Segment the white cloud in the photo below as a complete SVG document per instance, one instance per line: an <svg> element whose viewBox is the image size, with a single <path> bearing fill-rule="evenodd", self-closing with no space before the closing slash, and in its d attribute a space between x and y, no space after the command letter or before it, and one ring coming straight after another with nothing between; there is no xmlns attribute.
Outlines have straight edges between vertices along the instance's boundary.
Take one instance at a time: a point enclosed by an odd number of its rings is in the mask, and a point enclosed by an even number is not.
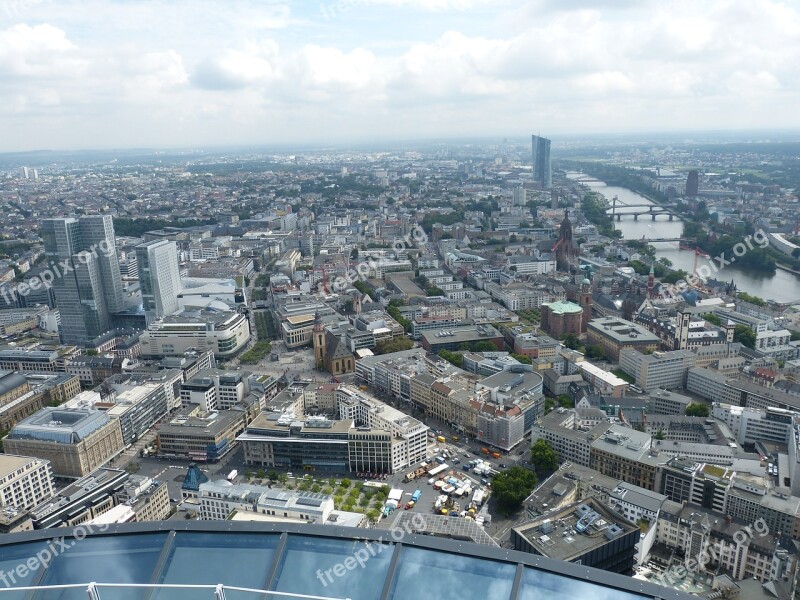
<svg viewBox="0 0 800 600"><path fill-rule="evenodd" d="M313 141L314 137L413 136L575 131L590 129L693 127L720 128L741 126L743 113L749 126L800 126L796 105L800 104L800 6L775 0L664 0L658 3L536 0L332 0L321 5L336 7L335 20L322 18L320 5L277 0L233 0L223 8L210 0L67 0L39 4L27 14L14 15L27 23L0 23L0 100L7 109L0 121L9 138L43 146L142 143L164 144L249 142L260 139ZM12 135L22 124L26 135Z"/></svg>
<svg viewBox="0 0 800 600"><path fill-rule="evenodd" d="M19 24L0 32L0 74L28 77L38 77L74 75L84 69L85 63L75 57L73 52L74 46L67 38L65 31L47 24L32 26Z"/></svg>

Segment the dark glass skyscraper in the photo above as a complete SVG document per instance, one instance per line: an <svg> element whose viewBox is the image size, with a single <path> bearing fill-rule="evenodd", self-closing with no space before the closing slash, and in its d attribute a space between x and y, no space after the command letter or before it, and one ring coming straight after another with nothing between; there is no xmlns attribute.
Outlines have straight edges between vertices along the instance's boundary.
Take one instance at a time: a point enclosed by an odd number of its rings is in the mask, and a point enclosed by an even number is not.
<svg viewBox="0 0 800 600"><path fill-rule="evenodd" d="M536 135L532 135L532 153L533 179L541 184L542 189L549 189L552 185L552 177L550 152L551 140Z"/></svg>
<svg viewBox="0 0 800 600"><path fill-rule="evenodd" d="M685 193L686 197L696 197L699 192L699 174L697 170L690 170L687 175L686 188Z"/></svg>
<svg viewBox="0 0 800 600"><path fill-rule="evenodd" d="M80 344L97 337L111 328L110 314L124 309L121 278L115 243L115 236L112 217L106 214L77 219L69 218L47 219L43 221L40 232L53 275L52 286L61 317L60 331L62 343Z"/></svg>

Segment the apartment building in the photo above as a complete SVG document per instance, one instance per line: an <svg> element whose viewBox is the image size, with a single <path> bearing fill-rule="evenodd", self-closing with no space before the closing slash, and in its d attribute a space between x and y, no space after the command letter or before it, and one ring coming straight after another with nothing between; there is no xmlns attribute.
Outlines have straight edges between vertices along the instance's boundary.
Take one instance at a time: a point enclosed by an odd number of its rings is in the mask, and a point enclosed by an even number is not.
<svg viewBox="0 0 800 600"><path fill-rule="evenodd" d="M713 574L721 570L729 574L733 580L756 579L763 583L786 578L791 581L795 575L797 567L797 552L783 545L780 538L770 532L742 536L742 532L752 523L721 516L704 509L692 506L685 506L667 500L663 505L657 527L656 541L670 548L682 550L686 556L700 563L702 570Z"/></svg>

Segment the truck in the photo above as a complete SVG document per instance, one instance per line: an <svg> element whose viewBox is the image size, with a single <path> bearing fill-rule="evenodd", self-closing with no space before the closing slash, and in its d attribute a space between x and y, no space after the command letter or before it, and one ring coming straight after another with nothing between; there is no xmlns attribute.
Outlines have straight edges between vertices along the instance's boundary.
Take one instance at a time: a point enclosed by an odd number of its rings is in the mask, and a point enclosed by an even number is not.
<svg viewBox="0 0 800 600"><path fill-rule="evenodd" d="M443 436L440 435L436 437L436 441L440 443L446 443L446 440L444 436Z"/></svg>
<svg viewBox="0 0 800 600"><path fill-rule="evenodd" d="M487 455L491 453L490 452L488 448L484 447L482 447L481 450L482 453Z"/></svg>
<svg viewBox="0 0 800 600"><path fill-rule="evenodd" d="M393 488L395 489L391 489L388 498L387 504L392 501L396 502L395 503L395 508L398 502L399 503L402 498L403 490L398 488Z"/></svg>
<svg viewBox="0 0 800 600"><path fill-rule="evenodd" d="M421 490L417 489L412 495L411 500L412 502L417 503L421 495Z"/></svg>
<svg viewBox="0 0 800 600"><path fill-rule="evenodd" d="M233 482L238 475L238 471L235 469L228 474L227 479L228 481Z"/></svg>
<svg viewBox="0 0 800 600"><path fill-rule="evenodd" d="M502 456L501 455L499 452L495 451L491 453L491 454L493 458L498 459Z"/></svg>

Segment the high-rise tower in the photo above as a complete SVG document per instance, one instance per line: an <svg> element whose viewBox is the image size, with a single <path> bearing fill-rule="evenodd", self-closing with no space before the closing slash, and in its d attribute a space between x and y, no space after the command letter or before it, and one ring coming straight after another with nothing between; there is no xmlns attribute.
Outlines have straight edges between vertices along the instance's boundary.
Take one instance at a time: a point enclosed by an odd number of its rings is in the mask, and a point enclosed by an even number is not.
<svg viewBox="0 0 800 600"><path fill-rule="evenodd" d="M542 189L548 189L552 187L552 177L550 152L551 140L536 135L532 135L532 153L533 179L541 184Z"/></svg>
<svg viewBox="0 0 800 600"><path fill-rule="evenodd" d="M699 174L697 170L690 170L687 175L685 194L686 197L696 197L699 192Z"/></svg>
<svg viewBox="0 0 800 600"><path fill-rule="evenodd" d="M158 318L175 313L178 309L178 295L181 289L181 285L176 245L174 241L158 240L153 240L136 246L136 255L143 306L148 323Z"/></svg>
<svg viewBox="0 0 800 600"><path fill-rule="evenodd" d="M99 336L111 328L110 313L124 309L120 271L116 250L112 216L94 216L92 217L47 219L43 221L40 232L54 276L52 284L56 303L61 315L60 331L62 343L80 344Z"/></svg>

